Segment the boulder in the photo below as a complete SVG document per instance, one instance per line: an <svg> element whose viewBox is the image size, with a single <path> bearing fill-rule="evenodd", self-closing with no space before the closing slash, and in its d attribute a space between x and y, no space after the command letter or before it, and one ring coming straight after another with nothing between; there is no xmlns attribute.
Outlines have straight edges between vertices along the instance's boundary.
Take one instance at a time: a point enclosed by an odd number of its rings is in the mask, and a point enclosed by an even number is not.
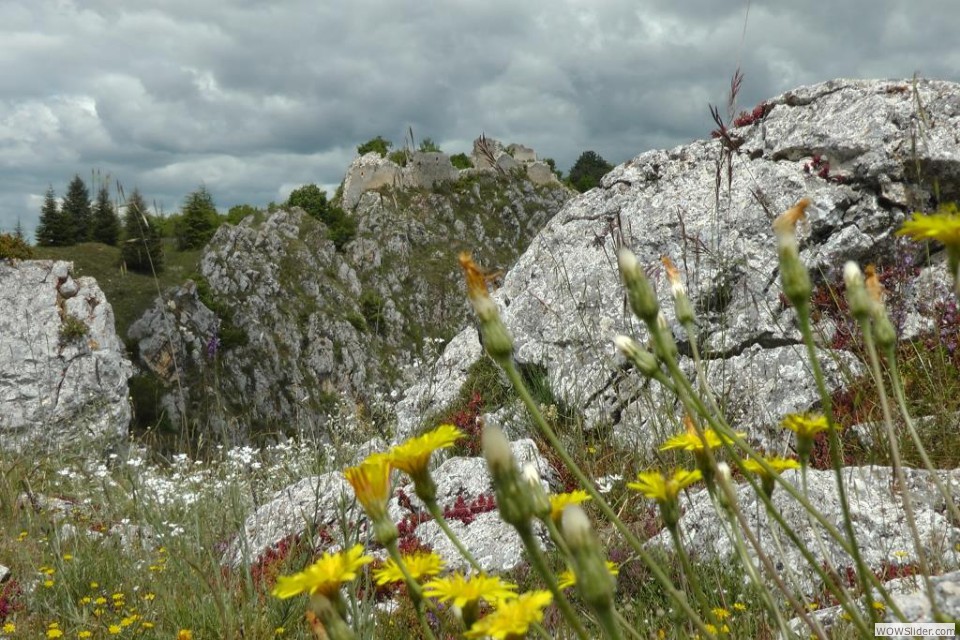
<svg viewBox="0 0 960 640"><path fill-rule="evenodd" d="M341 530L365 531L369 524L366 516L354 501L352 489L339 471L304 479L278 492L246 519L243 530L229 546L222 557L223 565L234 566L254 562L283 541L300 535L305 531L315 531L314 547L320 549L343 544ZM437 485L437 501L452 529L487 571L508 571L523 561L523 547L514 529L500 519L493 496L492 482L484 460L477 457L449 457L431 473ZM415 495L412 483L405 479L396 487L388 508L389 515L398 525L402 542L416 542L434 549L446 562L449 567L465 569L469 566L436 523L432 521ZM544 478L552 475L552 470L531 440L525 439L510 444L517 465L533 464Z"/></svg>
<svg viewBox="0 0 960 640"><path fill-rule="evenodd" d="M357 205L362 194L367 191L394 186L399 184L401 170L399 166L375 152L370 152L356 158L351 164L344 179L342 205L344 209L351 210Z"/></svg>
<svg viewBox="0 0 960 640"><path fill-rule="evenodd" d="M928 557L949 568L960 566L960 528L949 520L943 496L938 492L931 476L936 472L952 496L960 492L960 470L936 471L905 469L907 488L898 488L892 468L867 466L843 468L844 484L862 558L869 568L881 575L892 566L917 566L918 559L903 505L903 492L909 490L920 541ZM737 488L739 507L749 527L788 585L807 595L814 594L818 586L814 572L777 523L771 519L750 485L745 483ZM733 544L708 492L702 489L681 502L685 510L679 524L686 548L693 558L726 560L736 555ZM827 533L819 523L812 522L806 510L781 487L774 491L773 503L785 522L821 565L834 569L842 576L854 565L852 559ZM840 527L843 519L834 471L807 470L807 499L835 526ZM800 471L790 470L781 476L797 488L802 487ZM672 548L668 532L663 531L649 543ZM749 553L759 568L755 552L750 548Z"/></svg>
<svg viewBox="0 0 960 640"><path fill-rule="evenodd" d="M942 201L960 199L960 85L930 80L906 81L838 80L790 91L767 101L758 116L714 139L644 153L608 172L599 187L570 200L536 237L493 295L514 341L517 362L545 368L553 394L584 415L588 426L612 427L622 439L651 442L664 415L675 430L677 407L671 402L646 407L641 376L625 368L611 341L619 333L646 340L646 330L628 311L615 259L620 245L632 249L656 286L665 316L680 344L682 366L692 373L689 342L677 324L661 259L667 255L677 265L696 312L700 351L722 405L742 405L736 427L761 444L786 411L809 410L819 396L808 372L793 309L781 299L775 241L771 226L773 218L805 196L813 202L800 229L800 254L817 286L839 282L844 261L876 262L882 272L902 266L925 267L926 250L895 239L894 232L914 209L929 206L934 196L930 185L938 184ZM458 361L446 378L439 366L428 385L422 383L406 392L397 432L408 433L416 429L416 413L405 408L429 406L432 390L456 387L472 361ZM845 374L858 372L850 353L842 353L828 383L835 390ZM907 294L903 301L902 316L916 325L920 300ZM447 347L459 357L476 330L469 328ZM825 336L835 329L835 320L825 313L815 329ZM923 121L923 144L912 144ZM824 348L823 359L834 360L834 348ZM728 376L731 366L744 375ZM915 180L918 166L924 180Z"/></svg>
<svg viewBox="0 0 960 640"><path fill-rule="evenodd" d="M127 384L133 369L116 334L112 308L93 278L73 276L73 263L60 261L0 261L0 387L0 450L23 451L31 447L60 448L66 445L97 448L115 446L126 437L131 415Z"/></svg>

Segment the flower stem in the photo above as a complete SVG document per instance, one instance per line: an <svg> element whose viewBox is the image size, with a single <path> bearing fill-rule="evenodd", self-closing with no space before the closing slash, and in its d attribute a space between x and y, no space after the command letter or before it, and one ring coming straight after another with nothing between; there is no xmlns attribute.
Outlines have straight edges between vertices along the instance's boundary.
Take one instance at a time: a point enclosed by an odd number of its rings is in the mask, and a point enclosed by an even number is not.
<svg viewBox="0 0 960 640"><path fill-rule="evenodd" d="M484 571L479 563L449 526L435 499L425 503L427 509L442 530L457 550L460 555L470 564L473 569L479 573Z"/></svg>

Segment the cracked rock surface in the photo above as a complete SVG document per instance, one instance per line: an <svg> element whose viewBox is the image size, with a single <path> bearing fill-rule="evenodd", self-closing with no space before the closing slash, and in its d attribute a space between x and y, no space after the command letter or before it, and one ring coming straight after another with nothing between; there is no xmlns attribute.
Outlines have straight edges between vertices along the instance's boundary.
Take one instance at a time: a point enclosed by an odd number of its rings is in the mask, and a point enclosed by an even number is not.
<svg viewBox="0 0 960 640"><path fill-rule="evenodd" d="M805 196L813 201L799 230L801 256L816 284L839 280L845 260L890 265L903 252L893 233L912 211L933 204L932 184L938 182L942 202L960 198L960 84L936 81L908 81L836 80L791 91L767 101L763 116L750 125L728 129L736 150L726 152L720 139L701 140L671 149L647 151L606 174L600 186L568 202L537 236L493 296L515 341L517 361L545 367L554 395L582 411L590 423L611 425L619 438L647 441L665 416L679 411L670 403L651 406L642 399L640 375L624 372L611 340L620 333L646 342L647 332L628 310L619 277L616 256L619 245L629 246L652 279L683 355L685 335L676 323L661 258L668 255L678 267L697 314L701 350L724 402L737 404L735 426L761 447L783 412L807 410L818 398L791 308L782 302L772 219ZM398 410L400 434L412 432L421 418L440 406L432 398L446 398L478 353L474 328L450 342L434 373L409 390ZM856 372L858 364L844 353L830 375L830 385L839 386L846 367ZM830 362L836 353L825 347L822 358ZM923 172L923 182L916 180L916 166ZM926 258L917 250L908 259Z"/></svg>
<svg viewBox="0 0 960 640"><path fill-rule="evenodd" d="M110 445L126 437L131 414L127 386L132 367L116 334L112 308L93 278L72 276L72 263L61 261L0 261L0 431L0 450L22 451L31 446L56 447L81 444Z"/></svg>

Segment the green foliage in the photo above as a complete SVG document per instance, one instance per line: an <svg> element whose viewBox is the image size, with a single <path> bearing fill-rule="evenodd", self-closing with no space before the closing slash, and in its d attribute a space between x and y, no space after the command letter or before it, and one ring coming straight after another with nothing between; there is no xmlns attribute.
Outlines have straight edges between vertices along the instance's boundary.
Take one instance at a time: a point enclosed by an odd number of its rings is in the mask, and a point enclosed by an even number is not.
<svg viewBox="0 0 960 640"><path fill-rule="evenodd" d="M249 337L243 329L235 324L232 307L216 298L206 279L199 275L194 275L192 278L196 285L198 299L220 319L219 337L221 351L245 345L249 342Z"/></svg>
<svg viewBox="0 0 960 640"><path fill-rule="evenodd" d="M92 240L113 246L117 245L120 233L120 221L110 197L107 185L103 184L99 190L93 209L93 217Z"/></svg>
<svg viewBox="0 0 960 640"><path fill-rule="evenodd" d="M357 150L360 155L372 152L376 152L382 157L387 157L389 150L392 146L392 142L389 141L378 135L374 138L358 146Z"/></svg>
<svg viewBox="0 0 960 640"><path fill-rule="evenodd" d="M80 339L89 334L89 327L79 318L73 315L67 314L63 317L60 329L60 337L62 343L67 343Z"/></svg>
<svg viewBox="0 0 960 640"><path fill-rule="evenodd" d="M401 149L390 153L388 156L388 159L395 164L401 167L405 167L408 163L408 154L405 149Z"/></svg>
<svg viewBox="0 0 960 640"><path fill-rule="evenodd" d="M427 137L422 140L419 146L418 150L421 152L440 152L442 151L439 145L434 142L431 138Z"/></svg>
<svg viewBox="0 0 960 640"><path fill-rule="evenodd" d="M0 233L0 259L28 260L34 258L34 251L30 246L22 237L18 237L15 233Z"/></svg>
<svg viewBox="0 0 960 640"><path fill-rule="evenodd" d="M366 289L361 294L359 301L360 309L368 327L372 327L375 332L380 333L385 329L384 300L374 289Z"/></svg>
<svg viewBox="0 0 960 640"><path fill-rule="evenodd" d="M149 374L140 374L129 378L129 389L133 412L132 426L141 431L153 428L159 428L163 430L171 430L172 426L162 407L161 402L166 390L157 377Z"/></svg>
<svg viewBox="0 0 960 640"><path fill-rule="evenodd" d="M175 228L178 249L182 250L200 248L206 245L213 235L219 223L217 211L212 196L202 184L198 189L187 196L181 212L181 218Z"/></svg>
<svg viewBox="0 0 960 640"><path fill-rule="evenodd" d="M68 185L67 192L62 205L61 212L65 220L65 224L69 227L71 236L71 243L88 241L92 236L92 212L90 202L90 194L85 184L78 174Z"/></svg>
<svg viewBox="0 0 960 640"><path fill-rule="evenodd" d="M578 191L582 193L596 187L604 175L614 168L613 166L603 159L600 155L593 151L584 151L571 169L568 178L570 184Z"/></svg>
<svg viewBox="0 0 960 640"><path fill-rule="evenodd" d="M146 203L138 189L134 189L126 203L126 210L124 218L124 240L121 253L123 261L127 268L133 271L144 273L160 272L164 269L165 261L161 236L153 217L149 215Z"/></svg>
<svg viewBox="0 0 960 640"><path fill-rule="evenodd" d="M459 153L454 155L450 157L451 162L455 168L460 169L468 169L473 167L473 163L468 155L464 153Z"/></svg>
<svg viewBox="0 0 960 640"><path fill-rule="evenodd" d="M328 212L330 205L327 199L327 193L315 184L307 184L296 189L291 192L286 203L287 208L297 207L301 208L307 213L316 219L323 221L328 216Z"/></svg>
<svg viewBox="0 0 960 640"><path fill-rule="evenodd" d="M66 246L73 243L73 235L71 226L59 207L53 187L49 186L45 196L44 203L41 209L41 216L36 231L36 238L38 246Z"/></svg>
<svg viewBox="0 0 960 640"><path fill-rule="evenodd" d="M260 214L260 210L253 206L248 204L242 204L240 205L235 205L229 209L226 217L226 221L231 224L236 225L249 216L257 216Z"/></svg>
<svg viewBox="0 0 960 640"><path fill-rule="evenodd" d="M291 193L285 206L303 208L309 215L321 221L327 226L329 238L335 245L339 251L351 240L355 237L357 229L357 222L345 213L342 208L333 205L328 201L326 192L313 183L298 188Z"/></svg>

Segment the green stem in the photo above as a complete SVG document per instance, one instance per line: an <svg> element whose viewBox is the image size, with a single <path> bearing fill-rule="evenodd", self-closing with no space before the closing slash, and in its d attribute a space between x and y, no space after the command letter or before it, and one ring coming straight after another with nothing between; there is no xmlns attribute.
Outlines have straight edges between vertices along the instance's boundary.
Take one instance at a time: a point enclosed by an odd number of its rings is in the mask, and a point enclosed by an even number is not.
<svg viewBox="0 0 960 640"><path fill-rule="evenodd" d="M563 593L559 589L555 576L548 565L533 535L532 530L529 526L523 527L516 527L526 552L534 568L542 577L548 589L552 593L555 602L563 615L581 640L586 640L590 637L580 621L578 616Z"/></svg>
<svg viewBox="0 0 960 640"><path fill-rule="evenodd" d="M425 616L424 605L424 599L421 586L412 576L409 571L399 552L396 542L395 540L386 546L386 550L403 575L409 594L414 605L417 617L424 632L424 637L428 640L436 640L435 636L430 628Z"/></svg>
<svg viewBox="0 0 960 640"><path fill-rule="evenodd" d="M622 521L571 457L553 430L543 417L536 403L532 398L510 357L497 359L498 363L504 371L521 400L527 409L533 421L556 454L605 516L614 526L638 555L667 593L670 598L674 600L701 633L709 635L709 632L700 616L692 609L683 594L671 583L670 579L639 540Z"/></svg>
<svg viewBox="0 0 960 640"><path fill-rule="evenodd" d="M684 547L681 542L678 527L675 523L674 525L667 527L678 556L680 560L688 588L692 589L699 604L715 628L719 629L721 625L713 613L710 603L700 587L699 580L695 579L693 567ZM714 637L712 633L708 637Z"/></svg>
<svg viewBox="0 0 960 640"><path fill-rule="evenodd" d="M876 384L880 401L895 474L902 493L904 510L913 541L926 591L934 614L934 619L938 619L938 609L932 583L930 581L930 571L925 552L916 525L913 502L903 469L898 439L893 423L890 407L870 324L862 321L861 326L864 343L867 349L871 368L871 372ZM867 602L867 607L872 603Z"/></svg>
<svg viewBox="0 0 960 640"><path fill-rule="evenodd" d="M912 439L917 449L925 468L930 471L930 475L938 490L945 500L946 508L950 513L956 526L960 524L960 509L954 499L949 486L942 483L940 476L932 463L920 438L914 422L907 406L904 390L893 346L889 346L884 352L891 371L892 386L897 404Z"/></svg>
<svg viewBox="0 0 960 640"><path fill-rule="evenodd" d="M450 528L445 518L436 501L432 500L425 503L427 509L438 525L458 551L462 557L466 559L473 569L479 573L483 573L483 569L476 559L462 543L456 534Z"/></svg>

